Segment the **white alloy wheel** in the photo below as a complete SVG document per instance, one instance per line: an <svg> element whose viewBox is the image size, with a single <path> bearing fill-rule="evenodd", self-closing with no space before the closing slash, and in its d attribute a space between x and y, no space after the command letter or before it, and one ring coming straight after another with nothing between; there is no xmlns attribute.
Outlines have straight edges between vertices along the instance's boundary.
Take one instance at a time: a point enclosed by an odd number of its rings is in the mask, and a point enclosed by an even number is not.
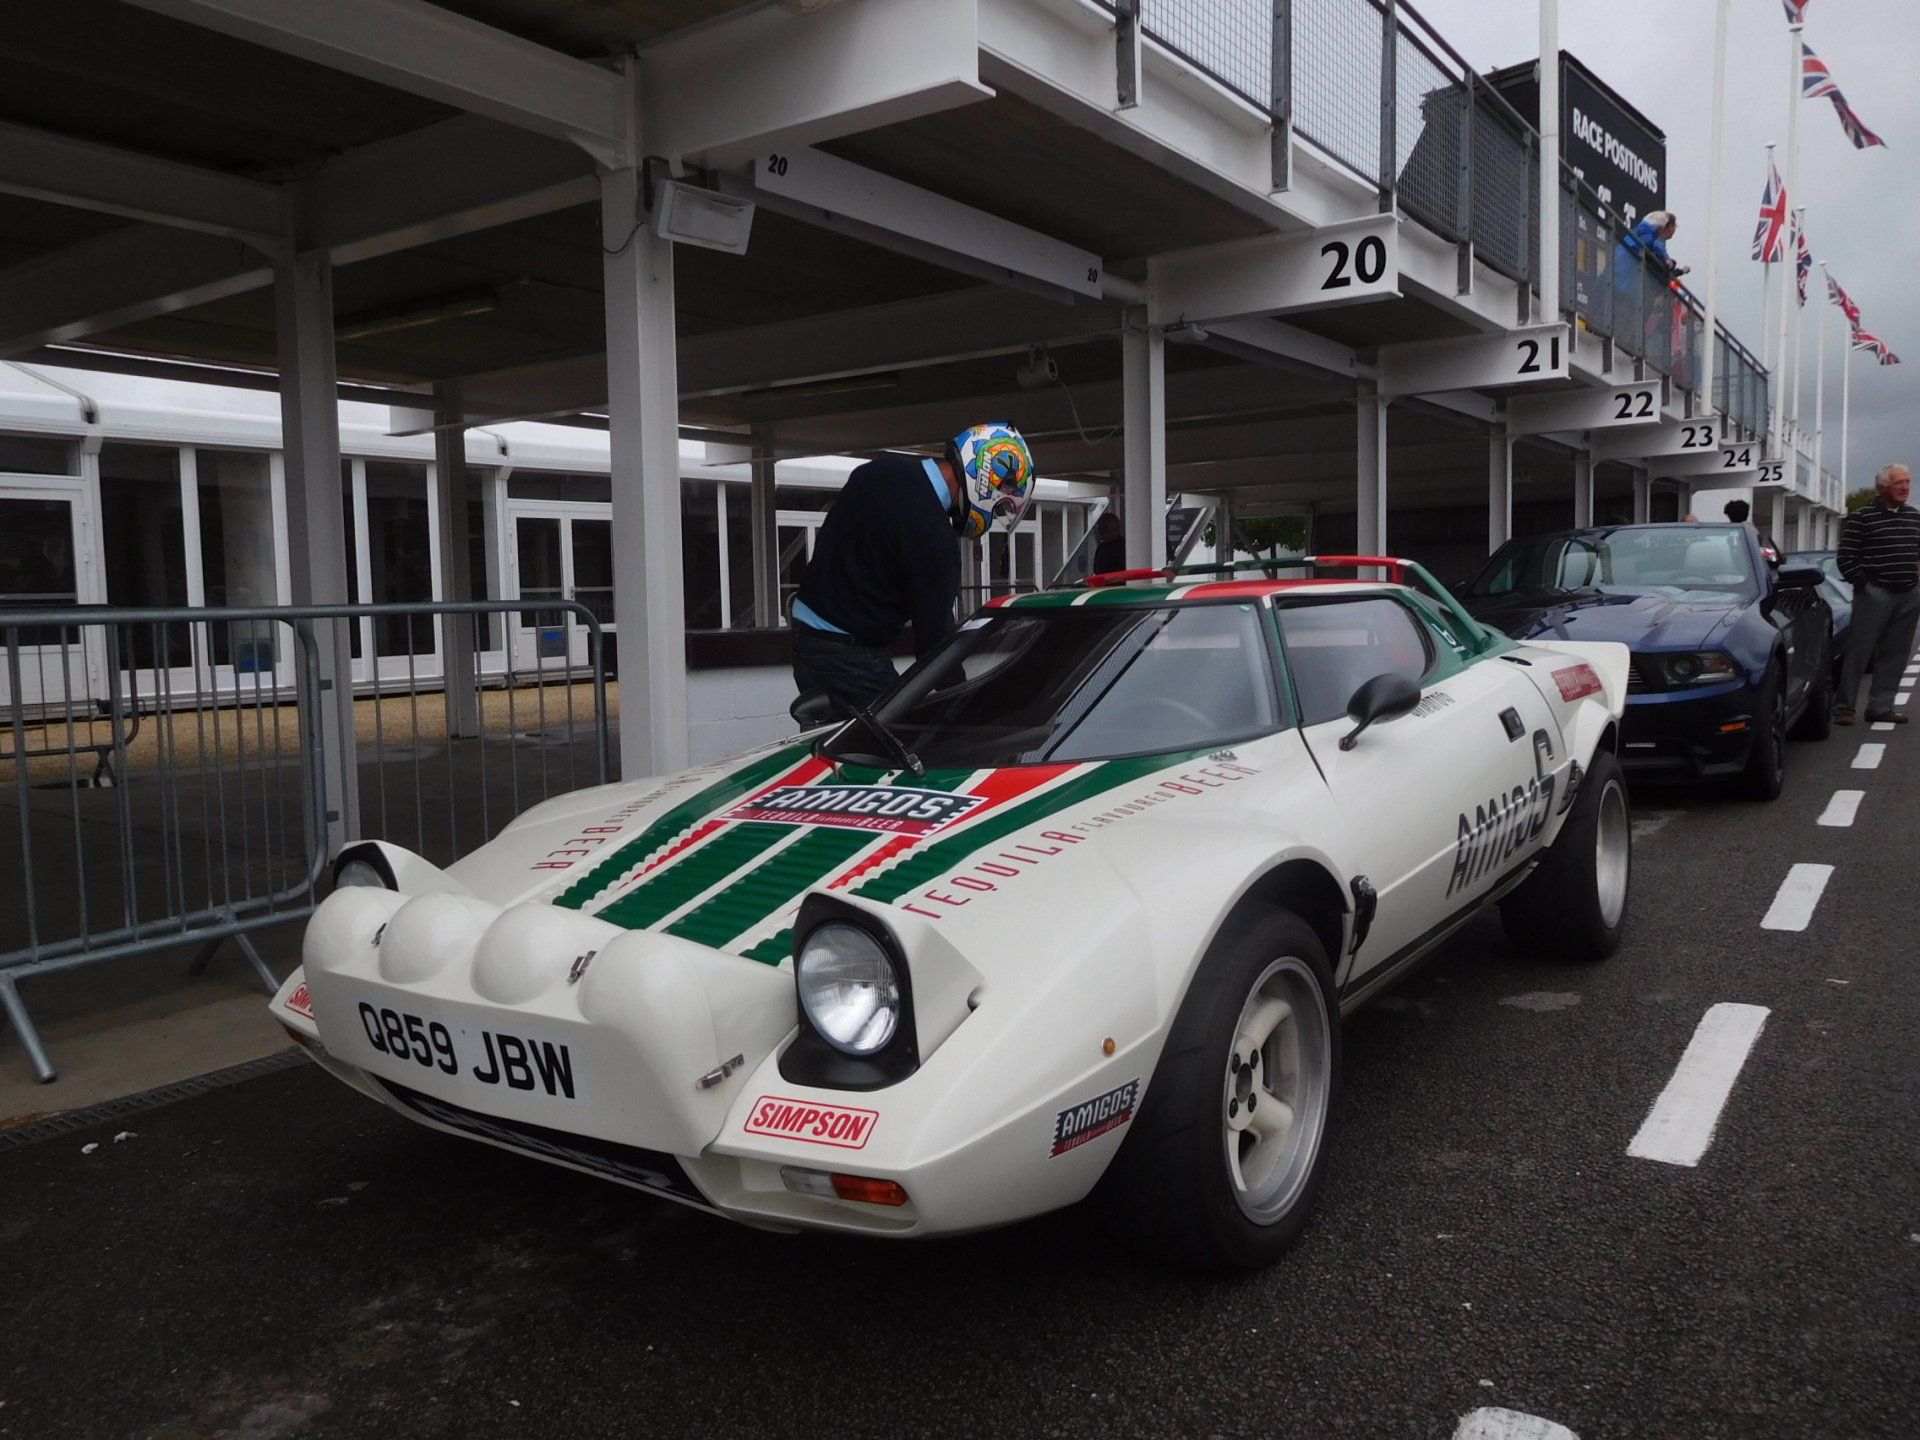
<svg viewBox="0 0 1920 1440"><path fill-rule="evenodd" d="M1624 786L1618 779L1609 777L1601 795L1595 835L1596 892L1601 917L1608 930L1618 926L1626 904L1631 848L1631 827Z"/></svg>
<svg viewBox="0 0 1920 1440"><path fill-rule="evenodd" d="M1291 1213L1313 1172L1326 1125L1332 1080L1330 1019L1324 993L1308 962L1296 957L1282 957L1268 966L1245 998L1227 1061L1222 1092L1223 1142L1236 1201L1247 1218L1259 1225L1273 1224Z"/></svg>

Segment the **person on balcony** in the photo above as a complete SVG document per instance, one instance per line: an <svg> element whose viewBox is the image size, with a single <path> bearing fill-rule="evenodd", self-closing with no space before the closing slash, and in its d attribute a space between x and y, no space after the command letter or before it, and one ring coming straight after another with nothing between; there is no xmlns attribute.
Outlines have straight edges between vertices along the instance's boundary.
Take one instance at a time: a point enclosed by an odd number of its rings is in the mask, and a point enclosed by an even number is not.
<svg viewBox="0 0 1920 1440"><path fill-rule="evenodd" d="M1616 338L1625 340L1632 350L1664 372L1670 372L1678 342L1668 328L1685 302L1677 280L1691 269L1674 261L1667 247L1677 230L1677 217L1669 210L1649 212L1624 235L1614 255Z"/></svg>
<svg viewBox="0 0 1920 1440"><path fill-rule="evenodd" d="M823 521L792 611L791 641L795 684L800 692L824 691L840 719L868 707L896 683L891 648L911 622L916 656L922 659L954 630L961 560L953 537L977 542L998 517L1015 526L1032 497L1036 480L1031 453L1017 429L998 423L975 425L948 442L942 459L887 453L855 469Z"/></svg>

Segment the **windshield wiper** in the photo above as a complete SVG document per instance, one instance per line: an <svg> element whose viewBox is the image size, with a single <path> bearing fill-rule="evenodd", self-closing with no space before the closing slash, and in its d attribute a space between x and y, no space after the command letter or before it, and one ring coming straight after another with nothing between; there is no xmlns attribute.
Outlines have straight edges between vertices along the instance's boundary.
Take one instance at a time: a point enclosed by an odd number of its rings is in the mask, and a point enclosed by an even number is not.
<svg viewBox="0 0 1920 1440"><path fill-rule="evenodd" d="M856 709L854 716L837 731L820 742L819 753L831 759L842 758L829 748L855 723L861 723L883 746L890 757L902 767L911 771L916 778L924 777L926 770L924 763L868 708L863 706Z"/></svg>

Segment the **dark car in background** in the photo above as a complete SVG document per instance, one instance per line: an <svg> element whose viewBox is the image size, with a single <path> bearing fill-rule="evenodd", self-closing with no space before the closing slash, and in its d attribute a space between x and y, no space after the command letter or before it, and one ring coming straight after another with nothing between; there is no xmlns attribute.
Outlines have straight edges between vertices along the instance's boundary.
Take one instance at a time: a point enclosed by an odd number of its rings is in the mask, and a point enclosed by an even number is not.
<svg viewBox="0 0 1920 1440"><path fill-rule="evenodd" d="M1836 550L1809 550L1791 552L1782 556L1779 563L1783 569L1809 567L1821 569L1825 579L1818 589L1832 614L1832 665L1837 678L1850 633L1854 589L1840 572Z"/></svg>
<svg viewBox="0 0 1920 1440"><path fill-rule="evenodd" d="M1623 642L1634 652L1620 756L1630 775L1681 781L1734 780L1759 799L1777 796L1783 784L1787 735L1824 739L1830 727L1833 689L1831 612L1819 589L1826 577L1816 566L1771 565L1750 526L1685 523L1601 527L1516 539L1502 546L1458 596L1477 619L1516 638Z"/></svg>

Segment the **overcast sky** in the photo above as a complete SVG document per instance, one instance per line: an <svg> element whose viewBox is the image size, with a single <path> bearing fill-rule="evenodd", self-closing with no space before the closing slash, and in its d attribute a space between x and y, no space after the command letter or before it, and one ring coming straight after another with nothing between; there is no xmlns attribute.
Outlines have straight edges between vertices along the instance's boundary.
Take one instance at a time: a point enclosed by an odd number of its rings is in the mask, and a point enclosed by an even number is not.
<svg viewBox="0 0 1920 1440"><path fill-rule="evenodd" d="M1901 366L1878 367L1864 354L1853 357L1849 489L1870 483L1872 471L1887 459L1920 459L1920 87L1920 5L1914 0L1810 0L1804 34L1865 124L1888 144L1856 152L1825 98L1801 102L1797 204L1806 207L1808 244L1861 307L1863 324L1904 357ZM1667 132L1668 205L1681 220L1671 251L1695 270L1687 281L1704 294L1710 157L1715 5L1712 0L1560 0L1560 43ZM1731 0L1720 241L1720 316L1751 349L1760 352L1762 268L1749 257L1766 170L1763 145L1772 140L1784 176L1790 63L1789 36L1781 0ZM1418 0L1418 9L1448 41L1481 71L1534 58L1538 52L1538 0ZM1840 365L1845 318L1826 305L1828 372L1825 465L1837 472ZM1801 414L1810 430L1813 413L1815 299L1823 288L1816 265L1805 316Z"/></svg>

